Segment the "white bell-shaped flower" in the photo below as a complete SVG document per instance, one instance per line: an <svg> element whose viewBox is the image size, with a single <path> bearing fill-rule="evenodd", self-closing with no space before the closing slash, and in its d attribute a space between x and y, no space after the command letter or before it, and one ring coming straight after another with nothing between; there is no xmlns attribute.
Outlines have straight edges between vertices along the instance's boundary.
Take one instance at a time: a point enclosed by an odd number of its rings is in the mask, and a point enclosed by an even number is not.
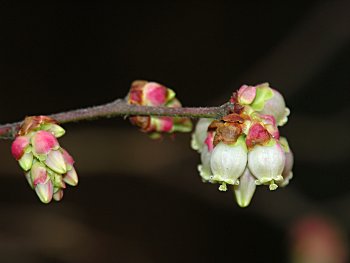
<svg viewBox="0 0 350 263"><path fill-rule="evenodd" d="M249 151L248 156L248 165L249 169L253 175L257 178L256 184L269 184L270 190L274 190L278 187L275 181L280 182L283 180L282 173L285 163L285 154L282 148L279 143L275 139L271 139L269 143L265 145L256 145Z"/></svg>
<svg viewBox="0 0 350 263"><path fill-rule="evenodd" d="M211 157L210 164L213 175L212 180L224 183L220 190L226 190L224 185L228 184L232 185L239 184L238 178L242 175L246 167L247 161L247 150L244 139L244 136L240 136L236 143L229 145L221 142L215 146L212 152Z"/></svg>

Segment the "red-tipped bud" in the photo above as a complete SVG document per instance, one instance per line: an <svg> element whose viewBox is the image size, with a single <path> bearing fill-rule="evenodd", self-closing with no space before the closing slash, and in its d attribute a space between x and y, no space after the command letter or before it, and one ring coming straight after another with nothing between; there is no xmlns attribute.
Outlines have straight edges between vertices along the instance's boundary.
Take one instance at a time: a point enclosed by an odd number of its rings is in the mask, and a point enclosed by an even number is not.
<svg viewBox="0 0 350 263"><path fill-rule="evenodd" d="M47 169L45 165L39 162L35 162L37 163L34 163L31 169L31 179L33 183L34 187L35 186L39 184L43 184L47 182L50 178L49 178L47 173Z"/></svg>
<svg viewBox="0 0 350 263"><path fill-rule="evenodd" d="M29 138L26 136L18 136L13 142L11 147L11 151L13 156L16 160L19 160L23 155L28 146L29 146L30 142Z"/></svg>
<svg viewBox="0 0 350 263"><path fill-rule="evenodd" d="M154 82L141 81L139 80L132 83L127 99L128 103L131 104L148 106L181 107L181 103L175 98L175 92L172 90L158 83ZM160 138L162 133L189 132L192 130L192 123L189 118L175 117L165 117L143 116L131 116L130 119L131 123L141 128L141 131L149 133L151 138Z"/></svg>
<svg viewBox="0 0 350 263"><path fill-rule="evenodd" d="M57 149L59 148L59 144L56 138L52 133L45 131L42 130L35 133L34 134L31 138L31 142L33 147L33 151L34 155L38 156L47 154L52 150Z"/></svg>
<svg viewBox="0 0 350 263"><path fill-rule="evenodd" d="M256 96L256 87L252 86L244 85L238 90L237 95L238 99L238 103L243 104L241 105L246 105L251 104L254 100Z"/></svg>

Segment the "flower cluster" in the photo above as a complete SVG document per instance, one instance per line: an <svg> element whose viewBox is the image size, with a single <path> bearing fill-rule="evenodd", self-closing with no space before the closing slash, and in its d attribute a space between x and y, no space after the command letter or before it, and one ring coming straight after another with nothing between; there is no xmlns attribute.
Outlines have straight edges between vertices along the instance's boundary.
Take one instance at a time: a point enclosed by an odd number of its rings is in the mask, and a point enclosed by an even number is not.
<svg viewBox="0 0 350 263"><path fill-rule="evenodd" d="M63 196L63 189L65 189L67 184L75 187L78 183L78 177L75 169L73 165L74 161L67 151L60 147L57 138L63 136L65 132L63 128L58 125L56 121L48 117L42 116L32 116L25 119L20 129L16 138L12 144L12 154L24 171L27 180L29 184L36 192L40 200L44 203L49 203L53 199L57 201L61 200Z"/></svg>
<svg viewBox="0 0 350 263"><path fill-rule="evenodd" d="M238 203L242 208L248 206L255 191L257 185L268 185L270 190L275 190L279 186L286 186L292 177L293 155L289 148L287 140L279 135L278 127L286 124L289 111L285 104L282 94L268 86L267 82L256 86L243 85L238 91L233 94L230 101L233 105L232 112L220 120L206 119L200 119L192 136L192 148L201 154L201 164L197 167L203 181L220 184L219 190L226 191L228 185L232 185Z"/></svg>
<svg viewBox="0 0 350 263"><path fill-rule="evenodd" d="M141 80L137 80L132 83L131 88L127 97L127 101L129 104L159 107L157 106L174 107L181 107L181 103L176 98L173 90L155 82L149 82ZM129 118L133 125L140 127L141 131L148 133L151 138L160 138L162 133L185 132L190 132L192 129L192 123L189 118L179 117L168 117L164 116L160 117L150 116L133 116Z"/></svg>

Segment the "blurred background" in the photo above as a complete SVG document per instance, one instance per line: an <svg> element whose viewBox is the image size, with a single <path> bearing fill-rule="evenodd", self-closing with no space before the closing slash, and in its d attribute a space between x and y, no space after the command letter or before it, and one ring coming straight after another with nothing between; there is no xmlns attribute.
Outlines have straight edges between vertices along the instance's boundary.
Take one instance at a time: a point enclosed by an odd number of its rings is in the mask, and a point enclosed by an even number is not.
<svg viewBox="0 0 350 263"><path fill-rule="evenodd" d="M9 153L10 141L0 141L0 262L165 262L295 262L296 253L308 255L309 251L324 252L319 244L324 237L333 263L348 262L350 223L350 174L348 168L350 157L349 115L350 111L350 1L283 1L277 2L253 1L196 1L146 2L125 1L114 5L87 3L61 3L20 5L0 4L0 123L22 120L27 115L48 114L105 103L125 96L132 81L136 79L154 80L174 89L184 106L215 106L224 103L240 85L267 82L283 94L291 111L289 122L279 132L288 139L295 156L294 177L287 188L269 192L267 188L259 187L249 207L243 210L236 205L232 192L220 193L215 186L202 183L197 171L200 156L190 148L190 134L180 134L173 140L153 141L121 118L63 125L67 132L60 142L75 158L81 182L77 188L67 188L62 202L43 205L29 187L20 169ZM322 227L335 235L322 234L313 222L322 222ZM300 245L305 235L311 245ZM305 258L303 263L320 262Z"/></svg>

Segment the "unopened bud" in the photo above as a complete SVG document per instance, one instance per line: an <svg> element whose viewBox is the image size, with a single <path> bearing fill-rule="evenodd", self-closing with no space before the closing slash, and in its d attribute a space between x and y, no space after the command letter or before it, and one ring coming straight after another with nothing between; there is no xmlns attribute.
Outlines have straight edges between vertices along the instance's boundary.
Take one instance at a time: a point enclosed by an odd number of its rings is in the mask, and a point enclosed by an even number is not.
<svg viewBox="0 0 350 263"><path fill-rule="evenodd" d="M243 174L239 179L240 181L239 185L236 185L233 187L236 199L237 202L240 207L246 207L249 205L252 198L256 189L255 179L250 172L248 168L246 168Z"/></svg>
<svg viewBox="0 0 350 263"><path fill-rule="evenodd" d="M60 201L63 197L64 192L62 191L64 190L60 189L58 191L53 194L53 199L56 201Z"/></svg>
<svg viewBox="0 0 350 263"><path fill-rule="evenodd" d="M238 97L238 102L243 105L247 105L252 103L254 100L256 96L256 87L252 86L245 85L241 86L237 93Z"/></svg>
<svg viewBox="0 0 350 263"><path fill-rule="evenodd" d="M41 202L45 203L49 203L52 199L53 193L53 185L50 179L46 182L41 184L42 183L40 183L35 186L35 192L36 192L38 196L41 201Z"/></svg>
<svg viewBox="0 0 350 263"><path fill-rule="evenodd" d="M66 173L67 170L65 161L64 160L62 153L58 150L52 150L47 156L45 163L48 167L57 173L62 174Z"/></svg>
<svg viewBox="0 0 350 263"><path fill-rule="evenodd" d="M71 170L66 173L63 177L63 181L72 186L76 186L78 183L78 176L75 169L74 170L74 166Z"/></svg>

